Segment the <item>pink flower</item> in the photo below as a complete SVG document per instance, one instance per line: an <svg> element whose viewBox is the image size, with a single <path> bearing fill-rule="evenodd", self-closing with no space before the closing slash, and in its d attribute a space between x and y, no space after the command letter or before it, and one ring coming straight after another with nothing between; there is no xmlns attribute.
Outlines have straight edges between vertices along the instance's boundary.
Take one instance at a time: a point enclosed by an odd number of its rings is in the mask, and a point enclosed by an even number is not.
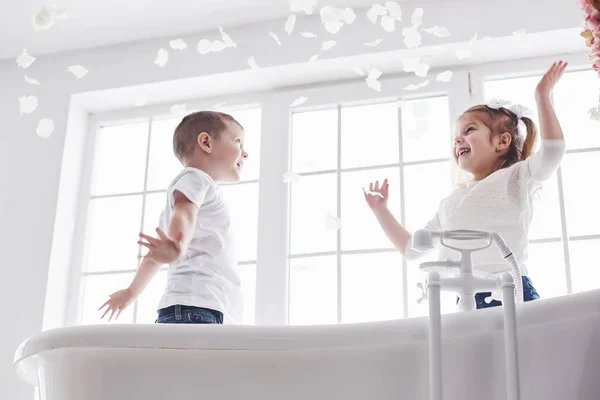
<svg viewBox="0 0 600 400"><path fill-rule="evenodd" d="M585 28L592 31L593 32L600 31L600 18L593 18L590 16L586 18L585 23ZM600 12L599 15L600 17Z"/></svg>

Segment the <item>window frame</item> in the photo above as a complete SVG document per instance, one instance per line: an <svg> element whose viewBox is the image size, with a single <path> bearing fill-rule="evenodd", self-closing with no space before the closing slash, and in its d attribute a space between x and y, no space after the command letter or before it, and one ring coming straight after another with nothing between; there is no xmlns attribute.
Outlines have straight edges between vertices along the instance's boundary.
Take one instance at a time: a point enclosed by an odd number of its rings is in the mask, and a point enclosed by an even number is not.
<svg viewBox="0 0 600 400"><path fill-rule="evenodd" d="M381 93L368 88L363 79L293 87L257 93L233 94L216 98L186 101L188 109L212 108L215 104L224 102L227 109L258 107L262 108L262 118L258 223L257 232L256 289L255 319L257 324L266 325L288 324L289 318L289 285L290 185L284 183L282 176L291 169L291 112L309 111L334 106L335 107L411 99L443 94L448 96L450 120L454 121L470 104L483 102L483 83L485 79L533 75L543 72L549 64L560 56L571 63L570 70L589 69L589 61L584 53L569 54L451 67L455 75L449 83L436 82L435 75L449 68L439 68L429 72L430 85L417 91L404 91L404 86L425 80L412 75L384 75L379 79L382 84ZM85 250L84 246L96 133L101 125L128 122L169 114L169 108L173 103L102 112L89 116L78 208L70 268L66 317L66 325L75 325L79 319L77 313L80 302L80 286ZM559 176L559 185L562 234L561 238L566 249L564 258L568 258L568 243L571 238L565 228L565 209L562 185ZM408 315L406 261L403 259L403 316ZM341 316L341 276L338 272L338 321ZM301 106L290 108L291 102L302 96L309 98ZM565 260L569 294L571 290L569 266ZM340 272L340 233L336 254ZM600 151L600 148L566 151L572 153L588 151ZM402 152L400 147L401 180L403 171ZM338 192L340 188L341 172L338 172ZM402 189L401 207L402 211L405 203ZM549 239L538 239L530 243L545 242ZM390 247L379 251L395 251ZM404 222L404 210L399 218ZM597 238L586 236L581 239ZM403 135L399 126L399 136ZM436 162L432 160L423 163Z"/></svg>

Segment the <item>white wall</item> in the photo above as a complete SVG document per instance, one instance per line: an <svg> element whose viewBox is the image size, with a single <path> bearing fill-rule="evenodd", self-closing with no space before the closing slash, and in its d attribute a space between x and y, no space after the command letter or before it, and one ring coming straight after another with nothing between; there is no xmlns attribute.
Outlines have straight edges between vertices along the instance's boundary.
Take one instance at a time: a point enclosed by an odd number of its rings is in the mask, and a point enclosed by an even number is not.
<svg viewBox="0 0 600 400"><path fill-rule="evenodd" d="M201 35L184 38L191 47L182 52L170 51L171 59L165 68L156 67L153 62L160 47L168 48L168 38L65 54L41 57L26 71L17 68L13 60L0 62L0 111L2 126L0 138L0 250L2 265L0 284L0 302L3 308L0 335L0 399L30 400L34 390L20 382L12 369L12 359L18 343L42 329L43 314L59 189L59 181L68 126L70 135L85 135L85 114L90 110L132 105L137 93L148 90L150 101L167 101L182 96L206 97L227 92L262 89L282 84L307 83L320 73L320 78L352 76L347 59L367 53L397 54L403 47L400 31L389 35L367 21L364 10L357 12L359 17L353 25L344 27L339 35L325 34L317 17L300 18L291 37L282 32L284 20L227 30L239 47L203 57L196 53L195 46ZM480 36L506 36L523 27L530 33L578 27L580 21L576 5L560 1L562 9L550 12L543 18L538 18L541 7L549 9L547 1L519 2L516 9L505 3L449 3L425 8L423 27L446 26L453 35L443 40L423 34L424 46L468 41L476 31ZM65 271L67 258L60 258L56 249L69 247L68 220L76 204L74 196L65 196L58 211L65 225L57 227L62 236L54 242L53 269ZM328 68L319 69L318 64L295 75L288 67L305 62L318 51L321 40L337 39L338 45L321 56ZM39 96L40 104L34 114L19 116L18 98L26 94ZM49 139L40 139L34 132L40 117L54 118L56 130ZM274 68L284 76L275 81L271 70L256 74L247 71L246 59L253 55L261 66ZM77 80L66 70L70 64L81 64L91 71L83 80ZM81 96L87 103L74 106L69 117L72 95L85 92L99 92L102 96ZM73 140L74 150L64 164L65 169L77 168L77 140ZM386 38L378 48L366 47L362 44L378 37ZM305 39L297 33L306 30L318 33L320 40ZM39 80L43 84L38 87L26 84L22 78L25 74ZM280 49L268 34L269 29L279 34L284 46ZM412 8L405 7L405 21L409 21ZM61 298L52 297L57 309L62 307ZM213 30L209 37L214 40L220 36ZM171 86L158 82L173 81ZM113 90L128 86L131 90ZM336 60L344 68L338 70Z"/></svg>

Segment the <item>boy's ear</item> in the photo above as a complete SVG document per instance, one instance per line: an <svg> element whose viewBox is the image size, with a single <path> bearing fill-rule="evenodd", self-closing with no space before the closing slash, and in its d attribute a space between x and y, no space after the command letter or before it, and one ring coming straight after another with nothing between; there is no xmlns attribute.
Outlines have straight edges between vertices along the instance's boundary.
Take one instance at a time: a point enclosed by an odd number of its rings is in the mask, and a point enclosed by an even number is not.
<svg viewBox="0 0 600 400"><path fill-rule="evenodd" d="M202 150L207 153L211 153L212 149L212 139L210 135L206 132L203 132L198 135L197 139L197 143L201 150Z"/></svg>

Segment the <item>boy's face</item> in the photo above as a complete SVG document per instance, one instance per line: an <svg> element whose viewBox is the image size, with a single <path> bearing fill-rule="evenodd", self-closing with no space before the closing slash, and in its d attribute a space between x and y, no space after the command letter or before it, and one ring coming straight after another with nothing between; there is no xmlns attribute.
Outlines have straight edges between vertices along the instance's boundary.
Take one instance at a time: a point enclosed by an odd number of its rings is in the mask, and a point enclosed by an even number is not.
<svg viewBox="0 0 600 400"><path fill-rule="evenodd" d="M236 182L240 180L241 173L245 159L249 156L244 149L245 132L238 124L232 121L226 120L225 123L227 127L225 131L221 132L219 138L213 142L214 146L212 155L218 170L219 180L226 182Z"/></svg>

